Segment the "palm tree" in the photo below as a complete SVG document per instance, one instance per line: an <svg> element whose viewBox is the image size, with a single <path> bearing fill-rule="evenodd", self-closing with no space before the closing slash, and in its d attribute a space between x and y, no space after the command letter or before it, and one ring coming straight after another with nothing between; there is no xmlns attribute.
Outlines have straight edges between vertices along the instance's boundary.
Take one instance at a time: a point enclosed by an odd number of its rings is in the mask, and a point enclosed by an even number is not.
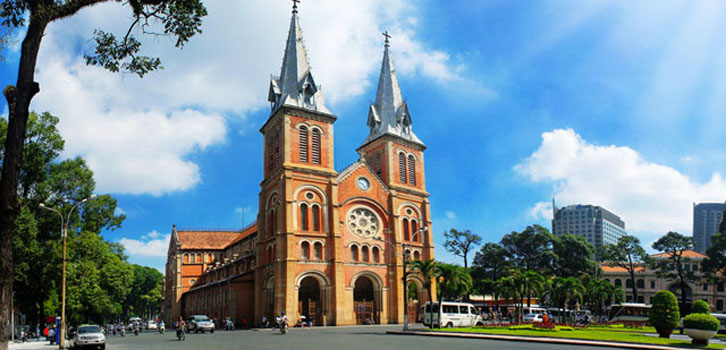
<svg viewBox="0 0 726 350"><path fill-rule="evenodd" d="M423 280L424 287L427 291L429 303L433 301L431 284L434 279L439 276L440 272L439 268L436 262L432 259L428 260L415 260L410 262L413 272L418 273Z"/></svg>
<svg viewBox="0 0 726 350"><path fill-rule="evenodd" d="M616 287L606 280L594 278L588 281L585 285L586 290L585 295L586 302L591 310L595 311L599 315L603 315L604 304L609 304L613 302L622 302L624 295L623 290L617 287Z"/></svg>
<svg viewBox="0 0 726 350"><path fill-rule="evenodd" d="M467 296L473 285L473 281L471 276L466 269L460 266L456 265L441 263L437 263L440 274L441 284L440 282L441 295L445 298L458 299Z"/></svg>
<svg viewBox="0 0 726 350"><path fill-rule="evenodd" d="M565 310L570 303L577 300L577 301L582 300L582 298L585 293L585 288L580 279L573 277L569 277L565 278L561 277L556 277L552 279L547 292L550 300L561 310L560 321L561 323L563 321L562 317L564 316Z"/></svg>
<svg viewBox="0 0 726 350"><path fill-rule="evenodd" d="M522 277L525 284L525 296L527 299L527 307L531 306L531 300L532 296L541 294L544 291L546 283L544 276L535 271L529 270L524 273Z"/></svg>

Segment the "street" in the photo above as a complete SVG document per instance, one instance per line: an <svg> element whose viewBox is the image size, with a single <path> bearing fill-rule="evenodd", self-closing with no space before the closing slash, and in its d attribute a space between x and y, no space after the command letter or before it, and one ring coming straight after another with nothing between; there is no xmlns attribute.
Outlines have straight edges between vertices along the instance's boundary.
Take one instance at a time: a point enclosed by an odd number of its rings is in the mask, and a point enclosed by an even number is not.
<svg viewBox="0 0 726 350"><path fill-rule="evenodd" d="M132 349L173 349L177 350L188 349L200 350L211 349L276 349L361 349L370 350L411 348L412 349L441 349L452 350L477 348L505 350L510 349L559 349L568 348L560 344L544 344L517 342L409 336L385 335L387 330L400 330L401 325L383 325L379 326L317 327L311 329L291 328L287 335L282 335L279 331L267 329L258 330L217 331L213 334L188 334L185 341L177 341L174 329L162 335L154 332L146 332L139 335L111 336L107 338L107 349L113 350ZM574 345L571 349L597 349Z"/></svg>

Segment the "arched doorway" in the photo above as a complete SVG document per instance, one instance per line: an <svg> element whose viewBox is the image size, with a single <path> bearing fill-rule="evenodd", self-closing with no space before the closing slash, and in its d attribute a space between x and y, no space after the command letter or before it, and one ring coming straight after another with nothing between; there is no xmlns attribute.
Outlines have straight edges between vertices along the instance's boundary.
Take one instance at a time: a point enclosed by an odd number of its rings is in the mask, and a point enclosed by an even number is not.
<svg viewBox="0 0 726 350"><path fill-rule="evenodd" d="M265 281L262 291L262 309L263 315L267 317L268 320L274 320L275 314L274 306L275 288L275 280L274 275L270 275Z"/></svg>
<svg viewBox="0 0 726 350"><path fill-rule="evenodd" d="M311 319L313 320L313 325L322 325L322 308L320 284L316 278L308 276L301 280L298 292L298 311L301 316L306 316L306 320Z"/></svg>
<svg viewBox="0 0 726 350"><path fill-rule="evenodd" d="M410 279L409 278L407 288L407 306L408 322L412 323L421 322L419 319L419 313L421 298L422 293L418 281Z"/></svg>
<svg viewBox="0 0 726 350"><path fill-rule="evenodd" d="M378 323L376 312L375 294L375 290L373 282L369 277L362 276L355 280L354 293L354 310L356 317L356 324L367 324Z"/></svg>

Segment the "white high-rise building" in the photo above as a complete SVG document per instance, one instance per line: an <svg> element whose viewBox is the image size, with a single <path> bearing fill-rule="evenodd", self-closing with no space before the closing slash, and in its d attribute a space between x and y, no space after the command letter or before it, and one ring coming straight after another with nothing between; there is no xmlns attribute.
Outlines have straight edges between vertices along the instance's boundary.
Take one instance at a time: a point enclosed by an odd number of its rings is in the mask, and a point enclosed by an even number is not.
<svg viewBox="0 0 726 350"><path fill-rule="evenodd" d="M599 255L604 245L617 243L618 239L626 234L624 221L619 217L606 209L599 206L587 205L573 205L557 208L553 199L553 210L552 233L556 235L572 234L584 237L596 250Z"/></svg>

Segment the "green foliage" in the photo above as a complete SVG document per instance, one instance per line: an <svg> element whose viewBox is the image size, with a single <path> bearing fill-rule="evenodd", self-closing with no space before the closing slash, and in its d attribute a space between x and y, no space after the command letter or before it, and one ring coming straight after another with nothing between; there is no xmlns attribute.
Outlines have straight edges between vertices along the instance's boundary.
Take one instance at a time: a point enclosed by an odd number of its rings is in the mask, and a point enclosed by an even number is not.
<svg viewBox="0 0 726 350"><path fill-rule="evenodd" d="M437 263L440 279L440 294L443 299L454 300L467 297L473 286L473 281L467 269L457 265L442 263Z"/></svg>
<svg viewBox="0 0 726 350"><path fill-rule="evenodd" d="M433 300L432 295L432 283L433 279L439 276L440 271L436 262L432 259L428 260L416 260L409 262L413 273L418 273L424 283L424 287L427 291L429 301Z"/></svg>
<svg viewBox="0 0 726 350"><path fill-rule="evenodd" d="M701 266L703 271L712 274L720 274L722 278L726 276L726 232L715 233L711 238L711 246L706 251L707 258L701 261ZM723 221L721 225L724 225Z"/></svg>
<svg viewBox="0 0 726 350"><path fill-rule="evenodd" d="M547 295L550 301L556 306L561 309L567 308L577 301L581 301L586 292L585 287L580 279L573 277L556 277L551 280L547 291ZM560 322L564 321L562 318Z"/></svg>
<svg viewBox="0 0 726 350"><path fill-rule="evenodd" d="M682 302L686 296L688 284L696 282L698 279L694 271L684 267L691 264L691 259L682 255L687 250L693 249L693 241L692 237L687 237L675 232L669 232L652 244L652 248L665 253L666 258L652 259L650 266L657 270L657 275L666 279L675 281L679 286L679 296Z"/></svg>
<svg viewBox="0 0 726 350"><path fill-rule="evenodd" d="M555 275L563 277L579 276L583 274L593 275L599 268L598 264L594 259L595 248L587 242L584 237L567 234L559 236L553 237L553 247L552 251L555 257L553 268Z"/></svg>
<svg viewBox="0 0 726 350"><path fill-rule="evenodd" d="M469 230L461 231L452 228L447 232L443 232L446 239L444 246L446 250L464 259L464 267L467 268L468 264L467 258L468 254L473 248L475 246L480 244L482 239L479 235L473 233Z"/></svg>
<svg viewBox="0 0 726 350"><path fill-rule="evenodd" d="M698 300L692 304L692 313L707 314L711 315L710 314L710 308L707 302L706 302L702 300Z"/></svg>
<svg viewBox="0 0 726 350"><path fill-rule="evenodd" d="M654 295L649 315L650 324L658 330L658 332L672 330L678 327L680 316L678 302L675 296L672 292L665 290L661 290Z"/></svg>
<svg viewBox="0 0 726 350"><path fill-rule="evenodd" d="M709 314L699 313L693 313L686 316L683 321L684 328L697 329L701 330L714 331L718 331L720 325L719 320L715 317Z"/></svg>
<svg viewBox="0 0 726 350"><path fill-rule="evenodd" d="M587 276L584 280L585 293L583 298L587 308L597 314L604 314L604 305L616 302L622 302L624 299L624 293L622 289L615 286L606 280L593 276Z"/></svg>
<svg viewBox="0 0 726 350"><path fill-rule="evenodd" d="M635 278L635 270L640 264L649 262L649 257L641 245L638 238L630 235L626 235L619 238L615 245L606 245L603 251L602 260L613 266L618 266L623 268L629 273L632 287L633 299L638 300L638 291Z"/></svg>
<svg viewBox="0 0 726 350"><path fill-rule="evenodd" d="M500 243L506 253L507 260L512 267L527 270L533 270L544 274L551 270L555 260L555 255L552 248L554 237L546 228L538 225L528 226L523 232L513 232L504 236Z"/></svg>

